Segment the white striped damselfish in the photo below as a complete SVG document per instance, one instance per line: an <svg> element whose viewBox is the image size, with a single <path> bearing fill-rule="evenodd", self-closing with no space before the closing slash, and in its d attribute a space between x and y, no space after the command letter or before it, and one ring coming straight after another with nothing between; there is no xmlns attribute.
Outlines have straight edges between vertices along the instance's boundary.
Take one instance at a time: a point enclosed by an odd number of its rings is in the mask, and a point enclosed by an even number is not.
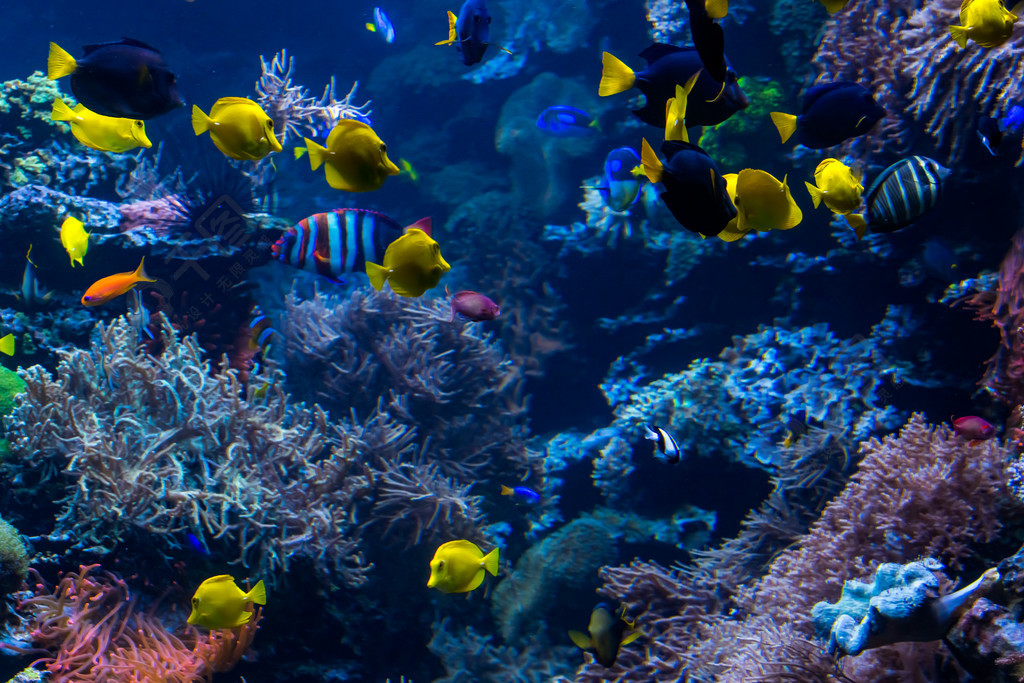
<svg viewBox="0 0 1024 683"><path fill-rule="evenodd" d="M343 208L309 216L288 230L271 248L274 258L294 267L323 276L335 283L344 284L343 273L364 272L366 261L382 263L388 247L409 230L415 228L431 235L431 219L426 217L404 228L388 216L377 212L363 209Z"/></svg>

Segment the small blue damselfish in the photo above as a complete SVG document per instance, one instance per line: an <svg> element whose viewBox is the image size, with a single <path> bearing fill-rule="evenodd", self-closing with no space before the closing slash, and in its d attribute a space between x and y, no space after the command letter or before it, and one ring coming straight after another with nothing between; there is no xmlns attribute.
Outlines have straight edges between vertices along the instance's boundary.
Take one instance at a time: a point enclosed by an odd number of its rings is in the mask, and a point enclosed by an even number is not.
<svg viewBox="0 0 1024 683"><path fill-rule="evenodd" d="M538 493L527 487L517 487L513 488L502 485L500 493L504 496L512 496L518 502L530 504L538 502L541 497Z"/></svg>
<svg viewBox="0 0 1024 683"><path fill-rule="evenodd" d="M582 137L590 135L600 129L598 122L582 111L573 107L565 105L557 105L546 108L539 116L536 123L539 129L550 135L557 137Z"/></svg>

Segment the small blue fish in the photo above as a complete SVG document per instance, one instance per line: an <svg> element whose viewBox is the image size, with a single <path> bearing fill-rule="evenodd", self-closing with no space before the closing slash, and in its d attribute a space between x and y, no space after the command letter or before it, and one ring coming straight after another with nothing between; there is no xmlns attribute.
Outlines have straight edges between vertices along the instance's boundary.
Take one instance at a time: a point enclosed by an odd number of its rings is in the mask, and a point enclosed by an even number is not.
<svg viewBox="0 0 1024 683"><path fill-rule="evenodd" d="M1004 117L997 119L984 115L979 121L977 133L982 143L991 155L997 156L1005 134L1009 133L1015 135L1020 134L1024 127L1024 108L1019 105L1012 105Z"/></svg>
<svg viewBox="0 0 1024 683"><path fill-rule="evenodd" d="M201 555L210 555L210 550L206 547L205 543L192 533L188 533L186 536L189 546L192 550Z"/></svg>
<svg viewBox="0 0 1024 683"><path fill-rule="evenodd" d="M393 25L387 15L381 7L374 8L374 23L366 23L366 29L372 32L380 32L387 43L393 43L395 38L395 31Z"/></svg>
<svg viewBox="0 0 1024 683"><path fill-rule="evenodd" d="M501 490L501 495L506 496L513 496L516 501L521 503L532 504L538 502L541 497L538 493L527 487L518 487L512 488L502 485Z"/></svg>
<svg viewBox="0 0 1024 683"><path fill-rule="evenodd" d="M550 135L557 137L583 137L588 136L600 129L599 123L583 111L567 105L557 105L546 108L539 116L536 124L539 129Z"/></svg>
<svg viewBox="0 0 1024 683"><path fill-rule="evenodd" d="M489 31L492 18L483 0L466 0L460 9L458 17L449 10L448 14L449 31L447 40L439 41L434 45L454 45L459 53L464 64L470 66L481 62L487 49L491 43ZM509 50L498 47L502 50L511 54Z"/></svg>
<svg viewBox="0 0 1024 683"><path fill-rule="evenodd" d="M613 149L606 158L604 165L604 185L597 188L605 204L613 210L621 212L626 210L637 202L642 185L643 176L635 171L641 164L641 160L636 151L628 147Z"/></svg>

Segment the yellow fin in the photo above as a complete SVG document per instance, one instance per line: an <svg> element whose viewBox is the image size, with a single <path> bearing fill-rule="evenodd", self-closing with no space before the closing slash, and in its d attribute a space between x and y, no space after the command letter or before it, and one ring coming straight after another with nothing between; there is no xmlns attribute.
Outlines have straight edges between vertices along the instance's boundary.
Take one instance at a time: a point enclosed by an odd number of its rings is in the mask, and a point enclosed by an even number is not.
<svg viewBox="0 0 1024 683"><path fill-rule="evenodd" d="M643 634L639 631L633 631L624 637L620 642L620 647L627 645L639 639Z"/></svg>
<svg viewBox="0 0 1024 683"><path fill-rule="evenodd" d="M834 14L842 10L847 4L848 0L820 0L821 3L830 14Z"/></svg>
<svg viewBox="0 0 1024 683"><path fill-rule="evenodd" d="M501 495L506 496L510 496L514 494L514 490L507 486L501 484Z"/></svg>
<svg viewBox="0 0 1024 683"><path fill-rule="evenodd" d="M499 567L499 548L497 547L485 555L482 559L484 568L493 576L497 576Z"/></svg>
<svg viewBox="0 0 1024 683"><path fill-rule="evenodd" d="M380 265L367 261L365 264L365 271L369 278L371 284L375 290L380 291L389 275L389 270Z"/></svg>
<svg viewBox="0 0 1024 683"><path fill-rule="evenodd" d="M306 144L306 148L309 158L312 170L317 170L323 163L327 149L314 141L307 138L303 138Z"/></svg>
<svg viewBox="0 0 1024 683"><path fill-rule="evenodd" d="M602 59L603 69L599 89L599 96L607 96L626 91L633 87L635 80L635 74L625 63L607 52L602 52Z"/></svg>
<svg viewBox="0 0 1024 683"><path fill-rule="evenodd" d="M866 230L866 218L861 214L851 214L846 215L846 220L857 236L858 240L862 238Z"/></svg>
<svg viewBox="0 0 1024 683"><path fill-rule="evenodd" d="M457 42L457 34L456 29L457 17L453 12L449 11L447 12L448 24L448 38L442 41L436 42L435 45L449 45Z"/></svg>
<svg viewBox="0 0 1024 683"><path fill-rule="evenodd" d="M76 70L77 66L75 59L67 52L54 43L51 41L48 58L48 79L55 80L71 74Z"/></svg>
<svg viewBox="0 0 1024 683"><path fill-rule="evenodd" d="M593 648L593 643L591 637L588 635L576 630L569 630L568 634L571 640L580 648L584 650L588 650Z"/></svg>
<svg viewBox="0 0 1024 683"><path fill-rule="evenodd" d="M367 22L369 23L365 23L365 27L368 31L372 32L376 32L376 28L375 24L371 23Z"/></svg>
<svg viewBox="0 0 1024 683"><path fill-rule="evenodd" d="M9 356L13 356L15 352L15 336L11 333L9 333L0 339L0 352Z"/></svg>
<svg viewBox="0 0 1024 683"><path fill-rule="evenodd" d="M655 153L644 137L642 140L642 150L641 159L645 174L651 182L660 182L663 175L663 166Z"/></svg>
<svg viewBox="0 0 1024 683"><path fill-rule="evenodd" d="M685 85L676 85L675 96L666 101L666 117L665 140L678 140L689 142L688 135L685 125L685 120L687 104L687 99L703 69L698 69L687 81Z"/></svg>
<svg viewBox="0 0 1024 683"><path fill-rule="evenodd" d="M54 98L51 116L51 121L66 121L71 120L77 117L73 110L60 98Z"/></svg>
<svg viewBox="0 0 1024 683"><path fill-rule="evenodd" d="M713 19L721 19L727 16L728 14L729 5L728 0L705 0L705 10L709 17Z"/></svg>
<svg viewBox="0 0 1024 683"><path fill-rule="evenodd" d="M814 208L818 208L822 200L824 194L818 187L808 182L804 182L812 199Z"/></svg>
<svg viewBox="0 0 1024 683"><path fill-rule="evenodd" d="M133 274L134 280L137 282L156 282L156 280L149 278L144 269L144 255L140 261L139 265Z"/></svg>
<svg viewBox="0 0 1024 683"><path fill-rule="evenodd" d="M200 135L209 130L213 122L197 105L193 105L191 118L193 130L197 136Z"/></svg>
<svg viewBox="0 0 1024 683"><path fill-rule="evenodd" d="M294 148L293 153L296 160L300 159L307 152L307 148L299 146Z"/></svg>
<svg viewBox="0 0 1024 683"><path fill-rule="evenodd" d="M267 598L266 589L263 581L261 579L246 595L247 598L251 599L254 604L265 605Z"/></svg>
<svg viewBox="0 0 1024 683"><path fill-rule="evenodd" d="M770 116L780 135L782 144L786 142L796 130L797 122L797 117L793 115L787 114L780 112L771 112Z"/></svg>
<svg viewBox="0 0 1024 683"><path fill-rule="evenodd" d="M961 48L966 48L967 44L967 27L952 25L949 28L950 35Z"/></svg>

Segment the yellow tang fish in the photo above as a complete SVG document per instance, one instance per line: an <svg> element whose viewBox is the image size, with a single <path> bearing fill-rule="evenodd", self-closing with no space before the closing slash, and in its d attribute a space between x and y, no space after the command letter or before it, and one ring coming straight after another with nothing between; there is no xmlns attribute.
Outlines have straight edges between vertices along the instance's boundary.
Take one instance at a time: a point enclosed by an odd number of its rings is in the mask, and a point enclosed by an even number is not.
<svg viewBox="0 0 1024 683"><path fill-rule="evenodd" d="M389 245L384 253L383 266L368 261L364 264L372 286L378 291L382 288L385 281L389 282L392 290L401 296L410 297L420 297L426 290L437 286L442 275L450 270L450 266L441 255L439 245L425 232L417 228L409 228L407 232Z"/></svg>
<svg viewBox="0 0 1024 683"><path fill-rule="evenodd" d="M845 216L847 221L857 234L858 238L863 236L867 223L863 215L852 213L861 205L861 196L864 188L861 182L861 174L859 170L855 171L837 159L828 158L821 161L814 171L815 184L804 182L816 209L822 202L834 213Z"/></svg>
<svg viewBox="0 0 1024 683"><path fill-rule="evenodd" d="M725 174L727 191L739 214L717 236L728 242L740 239L751 231L788 230L802 222L802 212L793 199L785 179L781 182L765 171L753 169L744 169L738 174Z"/></svg>
<svg viewBox="0 0 1024 683"><path fill-rule="evenodd" d="M272 152L280 152L282 148L275 135L273 121L257 103L247 98L235 97L225 97L217 100L213 106L208 117L197 105L192 106L192 126L197 136L209 131L211 138L219 150L227 156L236 160L258 161Z"/></svg>
<svg viewBox="0 0 1024 683"><path fill-rule="evenodd" d="M688 80L685 85L675 85L675 96L666 100L665 140L680 140L684 142L689 142L688 135L685 125L687 99L703 69L698 69Z"/></svg>
<svg viewBox="0 0 1024 683"><path fill-rule="evenodd" d="M144 121L136 119L118 118L100 115L87 109L80 103L73 109L60 99L54 99L51 115L51 121L65 121L69 123L73 134L81 144L96 150L120 153L138 147L150 148L152 144L146 135Z"/></svg>
<svg viewBox="0 0 1024 683"><path fill-rule="evenodd" d="M400 169L388 158L386 145L367 124L349 119L340 119L329 135L324 146L305 138L312 171L324 165L328 184L333 188L353 192L364 192L378 189L388 176L400 174Z"/></svg>
<svg viewBox="0 0 1024 683"><path fill-rule="evenodd" d="M218 575L205 580L198 588L191 600L192 611L187 620L188 624L201 626L210 629L234 628L249 623L253 613L248 607L253 604L265 605L267 595L262 579L248 592L244 592L236 585L231 575Z"/></svg>
<svg viewBox="0 0 1024 683"><path fill-rule="evenodd" d="M84 224L79 220L69 215L62 224L60 230L60 240L62 245L66 250L71 260L72 268L76 264L84 266L83 259L87 253L89 237L90 233L87 233L84 229Z"/></svg>
<svg viewBox="0 0 1024 683"><path fill-rule="evenodd" d="M427 586L445 593L459 593L472 591L484 581L485 571L497 576L499 561L499 549L497 548L485 555L481 549L470 541L457 540L441 544L430 563L430 575Z"/></svg>
<svg viewBox="0 0 1024 683"><path fill-rule="evenodd" d="M949 29L951 36L961 48L966 47L968 39L972 40L981 47L989 48L1001 46L1009 40L1013 31L1013 26L1024 3L1016 5L1011 12L1007 10L1002 0L963 0L959 16L961 25L951 25Z"/></svg>

